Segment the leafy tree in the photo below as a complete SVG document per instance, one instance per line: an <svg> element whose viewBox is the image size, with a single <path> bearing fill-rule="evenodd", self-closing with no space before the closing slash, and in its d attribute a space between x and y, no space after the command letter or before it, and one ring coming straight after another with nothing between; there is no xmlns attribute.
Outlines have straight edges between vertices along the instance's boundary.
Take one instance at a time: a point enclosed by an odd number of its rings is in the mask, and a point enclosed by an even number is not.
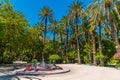
<svg viewBox="0 0 120 80"><path fill-rule="evenodd" d="M10 61L15 59L12 57L14 57L20 52L18 51L21 44L20 42L21 34L25 33L23 32L25 28L25 27L29 25L28 22L27 22L25 17L21 12L17 11L14 9L12 4L7 0L5 0L3 4L1 4L1 8L0 9L1 13L0 15L1 19L5 20L4 21L3 28L4 37L2 37L2 45L4 45L3 48L4 46L3 52L2 52L4 56L2 57L8 57L8 61L10 58Z"/></svg>

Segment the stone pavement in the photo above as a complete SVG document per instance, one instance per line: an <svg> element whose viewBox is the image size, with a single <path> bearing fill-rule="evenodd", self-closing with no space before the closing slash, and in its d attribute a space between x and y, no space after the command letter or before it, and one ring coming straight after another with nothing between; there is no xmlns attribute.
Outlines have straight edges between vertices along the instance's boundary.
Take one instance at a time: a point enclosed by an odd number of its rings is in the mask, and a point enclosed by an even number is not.
<svg viewBox="0 0 120 80"><path fill-rule="evenodd" d="M47 75L30 75L32 76L28 75L22 75L14 74L13 70L11 69L13 68L7 69L0 69L0 80L120 80L120 71L114 68L99 67L93 66L84 65L72 64L61 64L57 66L61 66L61 67L63 66L68 67L72 70L70 72L61 74Z"/></svg>

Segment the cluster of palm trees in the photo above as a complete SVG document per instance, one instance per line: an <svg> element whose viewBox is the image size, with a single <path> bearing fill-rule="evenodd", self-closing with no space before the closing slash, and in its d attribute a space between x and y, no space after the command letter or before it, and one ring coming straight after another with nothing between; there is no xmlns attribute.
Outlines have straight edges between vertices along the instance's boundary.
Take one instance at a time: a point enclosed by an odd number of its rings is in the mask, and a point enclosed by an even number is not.
<svg viewBox="0 0 120 80"><path fill-rule="evenodd" d="M92 63L96 66L99 62L101 66L103 65L111 59L115 52L119 53L120 51L119 40L120 42L120 8L119 3L120 5L120 0L95 0L88 5L87 7L83 7L82 3L78 0L72 3L68 6L68 10L66 10L66 15L63 16L60 20L56 20L54 17L53 10L48 7L44 7L40 10L39 15L38 15L41 21L41 22L32 27L28 27L30 26L25 17L22 13L14 9L11 3L7 0L5 0L5 2L1 4L0 9L0 51L1 55L0 60L1 63L7 62L8 63L13 61L14 60L18 59L25 60L29 62L33 59L37 59L41 62L41 57L42 55L42 60L48 60L52 59L48 57L54 56L52 58L56 56L57 54L57 58L53 58L55 59L59 58L61 60L57 62L73 62L84 63L82 62L88 63ZM52 35L52 38L51 36L47 35Z"/></svg>
<svg viewBox="0 0 120 80"><path fill-rule="evenodd" d="M120 48L118 39L117 30L119 26L120 25L116 25L119 24L120 16L120 8L118 3L120 3L120 1L118 0L95 0L91 3L89 4L87 8L83 8L82 3L78 0L74 2L69 6L68 7L68 12L60 21L54 20L53 15L53 10L48 7L44 7L44 8L40 10L39 16L41 21L38 25L39 26L42 28L43 34L43 46L44 44L43 50L46 44L47 44L46 35L48 31L52 31L53 35L53 42L55 46L57 44L54 42L60 42L61 49L61 54L63 54L65 48L65 57L67 61L69 58L68 56L70 48L71 49L75 49L77 52L78 57L77 59L79 64L80 64L82 60L81 57L81 50L83 50L83 46L91 40L93 49L93 61L92 61L94 65L97 65L96 58L97 53L96 44L96 35L99 35L98 39L99 47L99 52L100 56L102 56L104 55L102 49L103 48L102 41L102 34L105 30L107 28L111 31L110 34L111 35L105 35L112 37L109 39L114 40L114 41L116 45L116 51L119 52L120 52ZM118 19L118 21L114 22L114 20L113 16L114 16L113 12L114 12ZM100 65L104 65L104 62L101 58L100 61ZM62 46L62 43L65 42L65 46L63 50ZM44 49L43 51L43 56L44 54ZM107 32L104 33L107 34Z"/></svg>

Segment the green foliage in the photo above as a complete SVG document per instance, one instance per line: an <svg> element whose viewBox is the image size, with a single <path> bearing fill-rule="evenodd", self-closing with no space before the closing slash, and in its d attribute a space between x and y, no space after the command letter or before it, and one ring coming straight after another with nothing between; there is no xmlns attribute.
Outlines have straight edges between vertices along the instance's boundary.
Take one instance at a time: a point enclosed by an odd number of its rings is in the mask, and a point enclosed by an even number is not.
<svg viewBox="0 0 120 80"><path fill-rule="evenodd" d="M55 54L56 55L50 55L49 58L50 62L55 63L61 59L59 55Z"/></svg>
<svg viewBox="0 0 120 80"><path fill-rule="evenodd" d="M46 45L44 49L44 52L47 53L53 54L52 53L54 54L54 50L55 51L57 47L54 48L54 47L53 43L50 43L46 44Z"/></svg>
<svg viewBox="0 0 120 80"><path fill-rule="evenodd" d="M86 43L84 47L84 48L83 52L86 54L82 55L85 57L83 57L86 64L91 64L92 62L92 57L91 59L92 53L92 45L90 43Z"/></svg>
<svg viewBox="0 0 120 80"><path fill-rule="evenodd" d="M86 53L92 53L92 44L88 43L86 43L84 47L84 50L82 50Z"/></svg>
<svg viewBox="0 0 120 80"><path fill-rule="evenodd" d="M85 65L86 64L91 64L92 63L90 59L89 60L87 56L84 56Z"/></svg>
<svg viewBox="0 0 120 80"><path fill-rule="evenodd" d="M66 64L73 63L72 59L70 63L70 60L63 59L63 62L61 63Z"/></svg>
<svg viewBox="0 0 120 80"><path fill-rule="evenodd" d="M118 69L120 67L120 63L117 63L115 67Z"/></svg>
<svg viewBox="0 0 120 80"><path fill-rule="evenodd" d="M14 54L11 54L10 56L9 50L5 49L4 53L3 54L4 63L12 63L14 59Z"/></svg>
<svg viewBox="0 0 120 80"><path fill-rule="evenodd" d="M64 63L76 62L79 58L76 48L78 45L76 47L77 42L74 40L78 38L80 46L80 54L81 60L84 60L86 64L90 63L91 65L93 58L93 48L91 40L91 35L89 34L89 30L95 28L98 21L102 21L101 23L106 24L107 22L108 21L104 22L101 20L99 13L98 16L92 16L95 10L96 10L100 9L99 4L97 7L99 7L95 9L95 5L92 9L89 10L93 10L89 15L85 15L90 11L85 11L82 7L82 6L81 2L77 1L73 2L73 4L69 6L69 15L59 22L60 21L53 21L53 11L48 7L44 7L39 14L39 18L41 19L41 23L31 27L26 19L26 18L23 13L16 10L15 9L13 5L8 1L10 0L4 0L2 4L0 6L0 62L9 63L10 63L15 60L19 59L25 61L32 61L33 66L38 61L36 60L41 60L42 52L44 52L44 56L45 60L49 60L54 63L60 61ZM118 63L118 60L112 60L112 58L115 52L116 52L115 45L114 41L113 41L106 38L102 40L103 53L104 55L103 56L97 55L96 58L99 61L101 59L107 63L107 62L114 63ZM115 22L116 28L118 32L118 34L119 38L120 29L119 25L120 25L119 19L115 10L112 15ZM54 35L54 40L48 39L46 33L51 32L51 30ZM92 28L90 28L90 20L97 21L97 23L92 23ZM105 31L105 36L110 37L112 36L106 32ZM67 45L68 49L68 54L65 53L66 45ZM98 43L95 43L97 48L98 48ZM43 41L43 36L45 39L45 41ZM68 59L66 62L66 57L68 57ZM51 25L52 26L47 26L47 25ZM81 22L78 20L82 20ZM52 24L49 22L53 22ZM96 39L97 41L97 37L96 35ZM108 31L110 32L109 28ZM92 17L92 19L89 18ZM44 43L42 43L45 42L45 46ZM102 24L100 25L103 26ZM77 27L78 24L78 29ZM36 59L34 60L31 59Z"/></svg>
<svg viewBox="0 0 120 80"><path fill-rule="evenodd" d="M112 60L111 58L109 63L112 64L116 64L120 61L115 59L112 58Z"/></svg>
<svg viewBox="0 0 120 80"><path fill-rule="evenodd" d="M109 40L106 39L105 41L105 39L101 42L103 42L103 51L104 55L108 57L107 60L107 61L111 61L110 60L113 56L116 51L115 47L115 43L113 41Z"/></svg>
<svg viewBox="0 0 120 80"><path fill-rule="evenodd" d="M101 58L104 62L105 61L107 60L107 57L103 55L98 54L97 56L96 54L96 59L98 62Z"/></svg>
<svg viewBox="0 0 120 80"><path fill-rule="evenodd" d="M68 63L72 62L72 63L78 60L77 53L77 51L73 49L74 50L69 51L68 54L69 61L65 61L64 59L64 63Z"/></svg>
<svg viewBox="0 0 120 80"><path fill-rule="evenodd" d="M31 63L34 67L38 61L36 60L38 59L33 59L31 62Z"/></svg>
<svg viewBox="0 0 120 80"><path fill-rule="evenodd" d="M116 68L119 68L120 66L120 60L118 60L111 58L109 63L112 64L114 64Z"/></svg>
<svg viewBox="0 0 120 80"><path fill-rule="evenodd" d="M46 44L44 48L44 51L45 57L49 58L50 55L56 54L60 53L58 52L59 48L59 45L58 47L57 42L53 43L54 42L50 42Z"/></svg>
<svg viewBox="0 0 120 80"><path fill-rule="evenodd" d="M76 50L72 50L70 51L69 51L68 55L70 59L72 59L76 60L77 56L77 51Z"/></svg>
<svg viewBox="0 0 120 80"><path fill-rule="evenodd" d="M4 30L5 20L4 19L0 17L0 39L2 39L3 38L5 34Z"/></svg>
<svg viewBox="0 0 120 80"><path fill-rule="evenodd" d="M27 56L25 55L23 55L22 61L28 61L29 60Z"/></svg>

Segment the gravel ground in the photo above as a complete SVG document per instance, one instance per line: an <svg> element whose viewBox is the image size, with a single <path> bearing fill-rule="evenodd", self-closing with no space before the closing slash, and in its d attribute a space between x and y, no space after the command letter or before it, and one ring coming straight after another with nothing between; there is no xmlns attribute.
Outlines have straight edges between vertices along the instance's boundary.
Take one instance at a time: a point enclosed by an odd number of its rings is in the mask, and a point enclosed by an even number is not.
<svg viewBox="0 0 120 80"><path fill-rule="evenodd" d="M61 74L47 75L30 75L32 76L28 75L23 75L15 74L13 70L15 70L11 67L7 68L4 68L6 67L0 68L0 80L120 80L120 71L114 68L99 67L93 66L84 65L72 64L61 64L59 66L63 67L62 66L68 67L72 70L70 72Z"/></svg>

